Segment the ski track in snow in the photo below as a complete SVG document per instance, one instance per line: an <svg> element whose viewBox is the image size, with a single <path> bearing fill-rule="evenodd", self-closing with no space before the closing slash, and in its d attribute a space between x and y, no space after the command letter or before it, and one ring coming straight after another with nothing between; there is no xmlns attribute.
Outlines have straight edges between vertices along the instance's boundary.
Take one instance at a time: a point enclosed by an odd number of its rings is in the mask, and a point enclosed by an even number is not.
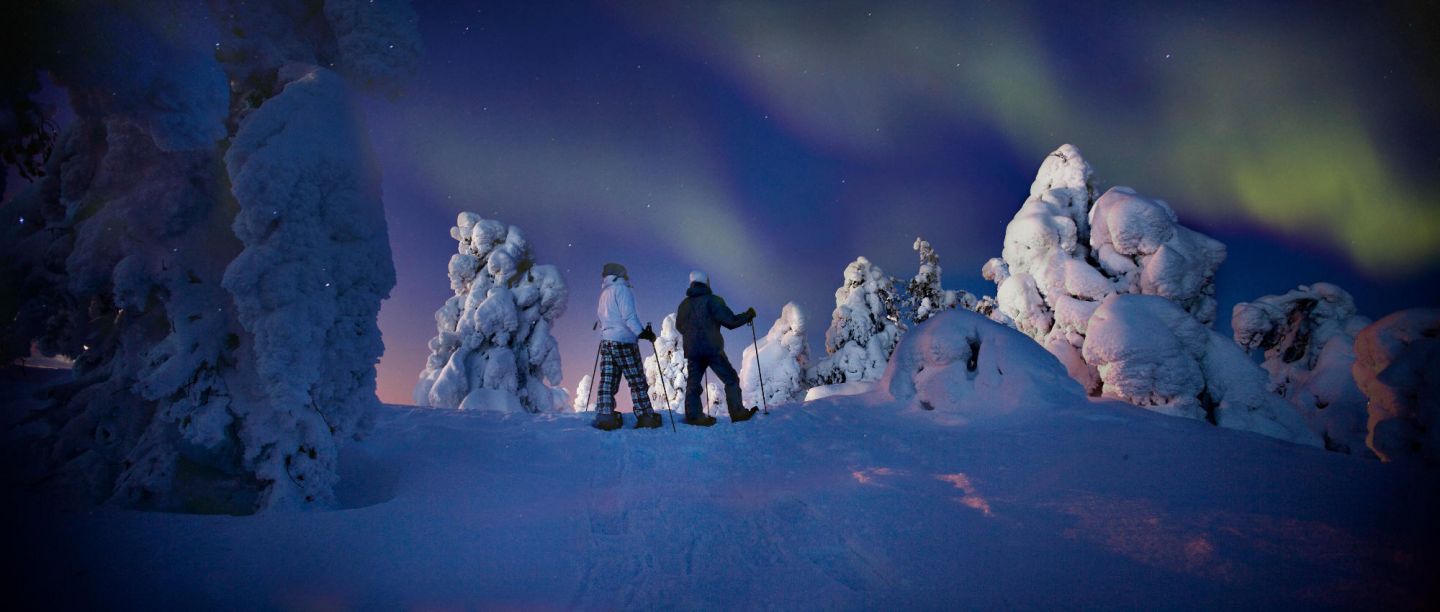
<svg viewBox="0 0 1440 612"><path fill-rule="evenodd" d="M1435 594L1424 580L1434 569L1435 477L1106 402L1077 407L1038 422L977 428L939 424L935 415L848 397L778 407L749 423L648 430L594 431L586 414L533 416L384 407L371 437L349 446L342 457L341 511L235 517L162 514L105 508L54 515L36 497L12 510L26 560L17 577L28 586L66 581L57 603L114 607L323 608L405 608L468 605L537 608L1009 608L1418 607Z"/></svg>

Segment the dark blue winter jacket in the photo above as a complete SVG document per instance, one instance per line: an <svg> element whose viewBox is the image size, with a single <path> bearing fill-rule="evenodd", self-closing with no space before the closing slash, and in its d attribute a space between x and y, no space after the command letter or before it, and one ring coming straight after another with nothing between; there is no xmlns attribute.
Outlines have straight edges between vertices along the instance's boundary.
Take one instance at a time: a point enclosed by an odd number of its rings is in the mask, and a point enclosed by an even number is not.
<svg viewBox="0 0 1440 612"><path fill-rule="evenodd" d="M749 323L753 317L744 314L736 315L719 296L714 295L706 283L692 282L686 293L688 297L677 307L676 326L683 337L683 348L687 359L723 354L724 341L720 331L721 326L734 329Z"/></svg>

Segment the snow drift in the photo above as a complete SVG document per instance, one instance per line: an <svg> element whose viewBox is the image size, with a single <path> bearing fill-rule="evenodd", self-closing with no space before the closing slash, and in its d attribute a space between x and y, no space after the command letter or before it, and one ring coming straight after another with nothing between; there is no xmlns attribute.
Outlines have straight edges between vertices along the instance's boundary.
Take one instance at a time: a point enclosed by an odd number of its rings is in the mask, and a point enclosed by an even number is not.
<svg viewBox="0 0 1440 612"><path fill-rule="evenodd" d="M1345 453L1370 455L1365 446L1367 431L1366 399L1356 384L1352 371L1355 360L1354 337L1371 321L1357 313L1352 297L1342 289L1329 283L1315 283L1278 295L1270 295L1236 305L1231 313L1234 341L1245 350L1264 349L1262 366L1269 374L1271 390L1291 403L1313 431L1322 436L1327 449Z"/></svg>
<svg viewBox="0 0 1440 612"><path fill-rule="evenodd" d="M528 245L518 228L462 211L449 235L458 242L458 252L449 259L449 278L454 295L435 313L438 335L429 342L431 352L414 393L416 405L453 408L503 410L519 408L533 413L566 409L569 398L561 384L561 361L558 344L550 331L555 320L564 313L568 292L557 268L550 265L536 265Z"/></svg>
<svg viewBox="0 0 1440 612"><path fill-rule="evenodd" d="M1054 357L1028 337L974 312L955 310L938 314L904 335L876 388L898 402L924 410L933 410L960 423L983 422L1003 417L1042 414L1048 409L1086 403L1085 394Z"/></svg>

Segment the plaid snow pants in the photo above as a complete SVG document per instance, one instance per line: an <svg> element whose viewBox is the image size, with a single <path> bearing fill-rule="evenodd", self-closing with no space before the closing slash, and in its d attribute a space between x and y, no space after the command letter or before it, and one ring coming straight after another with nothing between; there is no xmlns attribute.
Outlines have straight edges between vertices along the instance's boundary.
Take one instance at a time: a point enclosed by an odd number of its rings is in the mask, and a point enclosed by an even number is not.
<svg viewBox="0 0 1440 612"><path fill-rule="evenodd" d="M596 408L598 413L605 414L615 412L615 395L618 390L619 379L622 374L628 382L636 414L644 414L653 412L648 393L648 386L642 367L642 361L637 343L625 343L603 340L600 345L601 352L600 379Z"/></svg>

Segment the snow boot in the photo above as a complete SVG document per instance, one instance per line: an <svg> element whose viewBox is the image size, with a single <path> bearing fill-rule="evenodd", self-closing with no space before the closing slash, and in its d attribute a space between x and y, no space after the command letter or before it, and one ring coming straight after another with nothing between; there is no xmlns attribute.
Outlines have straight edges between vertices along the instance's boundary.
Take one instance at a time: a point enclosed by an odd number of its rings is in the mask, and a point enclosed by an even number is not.
<svg viewBox="0 0 1440 612"><path fill-rule="evenodd" d="M693 419L687 417L683 421L685 424L690 425L708 427L713 425L717 422L715 418L707 415L701 415Z"/></svg>
<svg viewBox="0 0 1440 612"><path fill-rule="evenodd" d="M603 431L612 431L623 427L623 417L618 413L605 413L597 414L592 426Z"/></svg>
<svg viewBox="0 0 1440 612"><path fill-rule="evenodd" d="M658 428L663 425L663 421L659 414L653 412L650 412L637 415L636 420L635 428Z"/></svg>
<svg viewBox="0 0 1440 612"><path fill-rule="evenodd" d="M756 407L752 407L737 413L731 413L731 417L732 423L745 421L751 419L759 409Z"/></svg>

